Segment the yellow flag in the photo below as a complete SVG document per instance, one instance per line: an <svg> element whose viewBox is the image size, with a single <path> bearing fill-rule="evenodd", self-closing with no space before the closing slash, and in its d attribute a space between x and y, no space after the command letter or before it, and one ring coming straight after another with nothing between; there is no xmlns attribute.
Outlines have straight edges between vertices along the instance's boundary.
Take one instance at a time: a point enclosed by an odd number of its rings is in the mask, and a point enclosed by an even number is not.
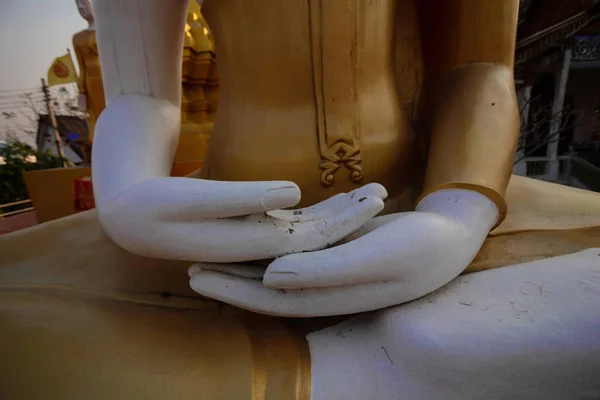
<svg viewBox="0 0 600 400"><path fill-rule="evenodd" d="M70 53L68 53L60 57L56 58L50 67L47 74L47 81L48 86L51 86L78 82L78 79L75 70L74 64L72 59Z"/></svg>

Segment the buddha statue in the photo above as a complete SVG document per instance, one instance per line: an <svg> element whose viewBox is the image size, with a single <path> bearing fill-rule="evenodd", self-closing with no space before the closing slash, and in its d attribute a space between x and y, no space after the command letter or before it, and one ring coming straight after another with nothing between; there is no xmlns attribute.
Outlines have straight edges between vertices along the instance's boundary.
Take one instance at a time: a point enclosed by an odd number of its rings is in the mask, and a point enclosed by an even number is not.
<svg viewBox="0 0 600 400"><path fill-rule="evenodd" d="M76 4L80 14L88 23L88 28L75 34L72 40L73 46L79 67L80 74L79 81L79 109L87 113L88 117L89 140L92 141L94 134L96 121L105 106L105 102L101 71L97 45L94 18L92 7L91 0L76 0Z"/></svg>
<svg viewBox="0 0 600 400"><path fill-rule="evenodd" d="M105 0L94 2L107 105L97 124L92 173L97 209L0 237L1 314L4 363L0 370L0 393L9 398L82 398L332 399L593 398L600 395L596 371L600 364L600 252L599 248L600 206L598 194L510 176L519 127L512 71L519 0L287 0L206 0L201 7L214 37L222 84L213 134L204 168L187 178L168 177L181 124L181 62L188 1L158 0ZM131 48L145 50L142 58Z"/></svg>
<svg viewBox="0 0 600 400"><path fill-rule="evenodd" d="M186 20L182 63L182 89L181 112L181 125L179 143L174 159L175 162L200 162L204 159L214 122L218 100L218 90L219 86L213 40L207 24L202 15L200 7L197 2L191 1L188 7Z"/></svg>

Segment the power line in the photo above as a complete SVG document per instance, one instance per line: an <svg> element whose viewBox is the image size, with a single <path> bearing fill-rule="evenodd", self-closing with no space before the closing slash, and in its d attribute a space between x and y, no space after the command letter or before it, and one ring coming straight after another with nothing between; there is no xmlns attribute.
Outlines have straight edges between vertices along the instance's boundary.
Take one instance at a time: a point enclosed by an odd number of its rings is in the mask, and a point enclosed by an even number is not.
<svg viewBox="0 0 600 400"><path fill-rule="evenodd" d="M43 93L39 92L41 93L22 94L10 96L0 96L0 100L14 100L32 98L43 98Z"/></svg>
<svg viewBox="0 0 600 400"><path fill-rule="evenodd" d="M21 97L23 98L4 99L0 98L0 103L8 104L9 103L15 103L26 102L30 100L34 100L37 98L29 98Z"/></svg>
<svg viewBox="0 0 600 400"><path fill-rule="evenodd" d="M19 104L17 103L14 103L10 104L0 104L0 109L5 110L19 110L25 108L25 109L30 108L30 104L26 103Z"/></svg>
<svg viewBox="0 0 600 400"><path fill-rule="evenodd" d="M26 104L28 105L32 103L43 103L43 97L42 99L34 98L30 99L22 98L23 99L8 100L4 100L0 99L0 106L5 105L3 106L10 105L19 105Z"/></svg>
<svg viewBox="0 0 600 400"><path fill-rule="evenodd" d="M23 92L40 90L42 89L38 87L34 88L16 89L4 90L0 90L0 94L7 94L15 92Z"/></svg>
<svg viewBox="0 0 600 400"><path fill-rule="evenodd" d="M19 104L28 103L30 102L26 99L17 99L13 100L0 100L0 105L9 105L13 104L14 105Z"/></svg>
<svg viewBox="0 0 600 400"><path fill-rule="evenodd" d="M16 103L23 102L27 102L30 100L35 100L38 98L36 97L31 98L23 97L19 97L21 98L5 99L0 98L0 104Z"/></svg>

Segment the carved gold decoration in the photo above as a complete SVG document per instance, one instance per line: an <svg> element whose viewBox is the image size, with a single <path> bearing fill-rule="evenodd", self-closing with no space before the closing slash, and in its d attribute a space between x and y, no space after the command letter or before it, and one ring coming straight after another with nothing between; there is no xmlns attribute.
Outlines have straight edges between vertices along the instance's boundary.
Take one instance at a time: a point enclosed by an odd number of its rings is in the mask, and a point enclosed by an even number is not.
<svg viewBox="0 0 600 400"><path fill-rule="evenodd" d="M201 125L214 122L217 105L217 90L219 85L214 45L208 26L201 13L200 6L193 0L188 9L182 64L182 102L181 106L182 116L182 124Z"/></svg>
<svg viewBox="0 0 600 400"><path fill-rule="evenodd" d="M178 148L174 158L175 162L198 162L204 159L216 115L217 107L219 81L213 39L207 24L196 1L190 1L187 14L182 64L181 128Z"/></svg>
<svg viewBox="0 0 600 400"><path fill-rule="evenodd" d="M327 187L333 184L335 172L343 165L351 171L350 178L353 182L359 182L363 177L362 172L360 152L357 141L353 141L351 145L342 141L338 141L332 146L328 148L324 151L321 145L321 154L322 158L320 166L322 171L321 176L321 183Z"/></svg>
<svg viewBox="0 0 600 400"><path fill-rule="evenodd" d="M333 186L335 173L343 166L350 171L350 180L358 184L363 178L360 149L360 130L357 93L358 73L358 32L359 17L358 8L358 0L351 0L347 2L332 2L320 0L311 0L309 22L311 30L311 47L313 60L314 87L317 112L317 130L321 160L320 167L321 171L320 182L325 187ZM348 24L324 24L323 20L330 20L337 17L347 19Z"/></svg>

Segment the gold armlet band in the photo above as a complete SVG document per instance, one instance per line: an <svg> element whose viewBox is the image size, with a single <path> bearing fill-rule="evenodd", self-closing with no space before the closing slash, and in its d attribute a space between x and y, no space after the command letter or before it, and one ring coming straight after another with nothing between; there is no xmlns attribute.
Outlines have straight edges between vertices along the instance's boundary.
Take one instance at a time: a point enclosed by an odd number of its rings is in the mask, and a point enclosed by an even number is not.
<svg viewBox="0 0 600 400"><path fill-rule="evenodd" d="M417 204L426 196L437 191L451 189L462 189L475 191L489 198L493 202L495 203L498 210L498 217L497 221L490 231L491 231L501 224L506 217L507 211L507 203L503 196L495 190L489 187L465 182L449 182L437 186L424 192L418 199L416 203Z"/></svg>

